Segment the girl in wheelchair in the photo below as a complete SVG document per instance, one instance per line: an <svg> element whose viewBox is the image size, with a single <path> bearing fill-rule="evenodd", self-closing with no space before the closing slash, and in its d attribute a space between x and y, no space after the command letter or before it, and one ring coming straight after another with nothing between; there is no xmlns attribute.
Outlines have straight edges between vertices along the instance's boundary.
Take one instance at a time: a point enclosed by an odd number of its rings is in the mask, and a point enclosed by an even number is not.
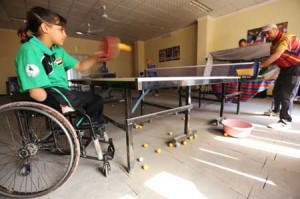
<svg viewBox="0 0 300 199"><path fill-rule="evenodd" d="M40 7L33 7L27 13L26 19L24 22L25 26L20 28L18 32L22 44L17 53L15 59L15 69L18 77L18 81L20 88L20 92L28 92L30 97L35 101L45 104L53 108L62 113L70 111L76 113L75 117L68 113L64 115L71 120L72 126L80 132L84 129L90 128L90 139L94 142L99 161L106 158L99 149L100 145L98 139L109 144L111 151L107 158L112 160L114 153L114 148L111 140L107 137L104 124L106 123L103 117L103 100L101 96L90 93L70 90L67 78L66 71L72 68L80 72L86 71L99 61L106 61L107 56L103 51L99 51L92 54L85 60L79 61L74 58L67 53L62 46L66 40L67 36L65 28L66 24L66 20L58 14L50 10ZM85 156L84 144L80 140L82 155ZM79 133L79 140L85 136ZM28 34L29 30L31 34Z"/></svg>
<svg viewBox="0 0 300 199"><path fill-rule="evenodd" d="M103 100L100 96L89 93L84 93L77 91L71 91L67 81L66 71L72 68L80 72L84 72L98 62L106 60L106 54L102 51L95 52L85 60L79 61L72 57L64 50L62 46L67 37L65 30L66 21L63 17L56 13L47 9L39 7L34 7L28 11L25 22L25 26L19 29L18 34L20 36L22 44L17 53L15 60L15 69L17 74L21 92L29 92L30 97L36 101L44 103L61 112L68 108L75 109L83 109L91 119L93 123L104 123L105 121L102 116L103 110ZM54 98L58 103L53 103ZM27 31L31 32L30 36Z"/></svg>

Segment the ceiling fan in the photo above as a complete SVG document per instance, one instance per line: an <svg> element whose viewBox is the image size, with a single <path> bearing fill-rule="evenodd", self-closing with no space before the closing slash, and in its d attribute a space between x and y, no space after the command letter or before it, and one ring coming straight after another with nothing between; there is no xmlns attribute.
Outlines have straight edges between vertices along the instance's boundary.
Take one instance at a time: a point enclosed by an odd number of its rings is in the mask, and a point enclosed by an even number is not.
<svg viewBox="0 0 300 199"><path fill-rule="evenodd" d="M85 31L76 31L76 34L79 35L89 35L96 36L100 33L104 31L104 28L93 30L91 30L91 25L89 22L87 25L87 30Z"/></svg>
<svg viewBox="0 0 300 199"><path fill-rule="evenodd" d="M113 22L117 22L119 21L115 19L108 16L108 14L106 12L106 6L104 5L100 8L104 11L103 12L101 16L103 18L109 21Z"/></svg>

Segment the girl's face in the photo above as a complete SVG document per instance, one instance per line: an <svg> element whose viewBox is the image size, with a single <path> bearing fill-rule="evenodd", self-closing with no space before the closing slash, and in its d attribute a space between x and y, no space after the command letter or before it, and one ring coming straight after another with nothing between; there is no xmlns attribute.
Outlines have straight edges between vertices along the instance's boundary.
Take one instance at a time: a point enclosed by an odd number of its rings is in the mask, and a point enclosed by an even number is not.
<svg viewBox="0 0 300 199"><path fill-rule="evenodd" d="M67 35L65 31L65 28L62 26L61 25L47 24L47 25L49 28L49 32L48 32L50 39L51 40L53 44L63 45L63 44L67 37Z"/></svg>

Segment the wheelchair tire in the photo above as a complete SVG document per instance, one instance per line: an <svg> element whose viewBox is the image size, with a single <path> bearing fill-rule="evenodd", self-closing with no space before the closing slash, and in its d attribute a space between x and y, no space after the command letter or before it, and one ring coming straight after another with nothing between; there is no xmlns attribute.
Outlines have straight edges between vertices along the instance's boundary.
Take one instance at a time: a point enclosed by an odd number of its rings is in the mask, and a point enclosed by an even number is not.
<svg viewBox="0 0 300 199"><path fill-rule="evenodd" d="M111 170L110 165L108 162L106 163L104 163L103 166L102 171L104 176L107 177L108 177L110 170Z"/></svg>
<svg viewBox="0 0 300 199"><path fill-rule="evenodd" d="M16 198L31 198L45 195L53 191L65 183L71 176L77 167L80 156L80 149L78 140L74 128L66 118L61 114L48 106L38 103L21 101L23 102L15 102L0 106L0 195ZM60 143L63 139L63 144Z"/></svg>

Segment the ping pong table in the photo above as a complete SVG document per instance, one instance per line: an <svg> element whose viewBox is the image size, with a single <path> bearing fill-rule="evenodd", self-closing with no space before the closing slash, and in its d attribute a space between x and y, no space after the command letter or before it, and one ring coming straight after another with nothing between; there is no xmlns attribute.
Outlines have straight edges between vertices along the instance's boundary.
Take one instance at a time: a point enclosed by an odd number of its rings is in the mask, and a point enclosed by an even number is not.
<svg viewBox="0 0 300 199"><path fill-rule="evenodd" d="M237 82L244 78L254 78L251 76L247 77L233 76L207 76L208 73L213 74L212 71L222 69L216 65L211 69L207 70L207 68L202 66L196 67L189 67L188 71L192 71L191 76L179 76L157 77L134 77L124 78L126 77L118 78L96 78L74 79L70 80L72 83L90 85L91 89L95 86L102 86L123 89L124 97L124 110L125 114L124 123L121 123L115 120L108 115L105 115L105 118L114 125L124 130L126 134L127 169L130 174L134 166L134 161L133 138L132 131L133 125L152 120L152 119L169 115L180 113L184 113L185 117L184 124L184 134L172 139L175 142L182 139L186 139L190 136L195 134L195 132L189 129L190 113L192 108L191 97L191 87L195 86L220 83L224 82ZM177 107L165 107L166 109L154 113L146 114L142 113L142 105L151 105L151 103L146 103L145 98L151 89L174 88L181 88L185 89L185 104ZM137 100L133 103L131 90L136 90L140 91L140 95ZM139 106L141 107L141 115L133 117L134 114ZM175 72L173 68L166 74L172 75L171 71ZM247 64L253 66L252 62Z"/></svg>

